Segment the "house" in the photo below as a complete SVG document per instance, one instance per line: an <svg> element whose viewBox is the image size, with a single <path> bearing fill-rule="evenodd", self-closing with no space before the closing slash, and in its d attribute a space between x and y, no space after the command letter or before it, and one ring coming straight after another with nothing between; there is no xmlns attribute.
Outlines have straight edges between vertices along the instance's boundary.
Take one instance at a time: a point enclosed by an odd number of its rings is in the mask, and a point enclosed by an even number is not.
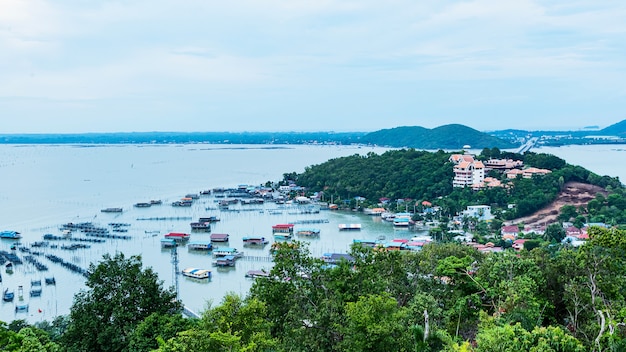
<svg viewBox="0 0 626 352"><path fill-rule="evenodd" d="M475 218L480 221L490 221L495 217L491 213L491 207L486 205L475 205L473 206L468 206L466 210L462 212L463 216L471 217Z"/></svg>
<svg viewBox="0 0 626 352"><path fill-rule="evenodd" d="M509 235L514 237L515 239L520 231L519 227L516 225L509 225L507 226L503 226L501 229L501 234L504 238L505 235Z"/></svg>
<svg viewBox="0 0 626 352"><path fill-rule="evenodd" d="M518 251L522 250L524 247L524 243L529 240L527 239L518 239L513 241L512 248Z"/></svg>

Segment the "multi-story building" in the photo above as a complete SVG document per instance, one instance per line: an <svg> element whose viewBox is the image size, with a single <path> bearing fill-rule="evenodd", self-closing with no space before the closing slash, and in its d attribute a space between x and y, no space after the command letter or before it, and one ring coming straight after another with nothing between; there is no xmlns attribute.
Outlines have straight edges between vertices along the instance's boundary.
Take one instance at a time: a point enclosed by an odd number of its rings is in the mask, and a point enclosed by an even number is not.
<svg viewBox="0 0 626 352"><path fill-rule="evenodd" d="M453 187L465 187L482 184L485 178L485 168L482 162L474 159L472 155L467 154L463 155L459 154L454 154L450 157L450 161L454 163L454 172Z"/></svg>

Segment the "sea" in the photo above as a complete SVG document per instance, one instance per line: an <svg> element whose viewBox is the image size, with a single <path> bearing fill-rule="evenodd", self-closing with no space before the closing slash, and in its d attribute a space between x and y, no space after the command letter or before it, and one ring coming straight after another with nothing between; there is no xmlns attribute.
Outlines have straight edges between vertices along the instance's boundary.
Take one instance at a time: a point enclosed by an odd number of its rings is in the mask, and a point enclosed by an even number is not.
<svg viewBox="0 0 626 352"><path fill-rule="evenodd" d="M255 186L281 180L284 173L303 172L307 166L323 163L329 159L357 154L382 153L390 149L380 147L317 145L221 145L217 144L117 145L61 145L0 145L0 231L9 230L21 232L21 240L0 240L0 250L18 255L25 263L15 265L11 274L2 265L0 289L16 292L14 302L0 302L0 321L9 322L18 318L33 323L69 314L75 293L86 289L84 276L67 267L86 269L107 254L140 255L144 266L155 271L165 287L178 286L179 298L188 309L199 314L210 306L219 304L226 293L231 292L245 296L254 282L245 275L249 270L270 270L272 265L269 249L274 240L272 225L296 222L295 227L320 229L319 237L294 239L306 241L312 256L321 256L325 253L346 253L354 239L369 240L422 237L428 233L398 229L376 217L353 212L320 211L309 213L292 206L269 202L253 205L231 205L228 210L219 208L216 194L200 195L204 191L216 188L236 188L243 185ZM626 169L617 161L626 159L626 145L597 145L532 149L538 152L551 153L597 173L626 179ZM161 238L169 232L191 233L191 241L208 241L211 233L227 233L230 238L228 244L216 244L235 248L245 255L231 268L213 268L214 259L210 253L179 247L175 250L161 248ZM123 224L127 232L109 232L125 238L107 238L101 243L60 240L44 241L43 235L63 236L62 224L85 222L113 231L112 223ZM190 267L212 269L212 279L202 281L180 275L180 271ZM211 232L192 232L190 223L200 218L216 216L220 221L211 224ZM259 248L244 247L242 238L248 236L263 236L270 242ZM175 207L170 204L190 194L199 195L190 207ZM361 224L361 231L340 231L338 224ZM161 199L162 204L138 209L133 204ZM104 208L123 208L121 213L103 213ZM26 261L26 257L44 265L47 270ZM75 232L73 238L94 238ZM31 290L41 290L41 296L31 296ZM45 284L52 277L56 284ZM63 261L51 261L51 255ZM17 251L10 248L19 242Z"/></svg>

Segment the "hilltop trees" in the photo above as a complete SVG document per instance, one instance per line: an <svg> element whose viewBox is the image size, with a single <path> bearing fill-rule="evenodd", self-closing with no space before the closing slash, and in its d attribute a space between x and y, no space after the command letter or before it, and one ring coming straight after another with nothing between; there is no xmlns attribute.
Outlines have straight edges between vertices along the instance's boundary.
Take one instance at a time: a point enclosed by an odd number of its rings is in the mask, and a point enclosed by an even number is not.
<svg viewBox="0 0 626 352"><path fill-rule="evenodd" d="M103 257L103 261L96 265L92 263L89 268L89 276L86 284L89 289L81 291L75 295L70 315L70 323L63 337L63 341L69 351L121 351L126 349L129 343L129 339L137 325L153 313L167 314L180 311L180 304L175 300L176 296L172 288L164 289L156 273L150 268L142 270L141 257L137 256L125 257L123 253L117 253L114 257L106 253Z"/></svg>

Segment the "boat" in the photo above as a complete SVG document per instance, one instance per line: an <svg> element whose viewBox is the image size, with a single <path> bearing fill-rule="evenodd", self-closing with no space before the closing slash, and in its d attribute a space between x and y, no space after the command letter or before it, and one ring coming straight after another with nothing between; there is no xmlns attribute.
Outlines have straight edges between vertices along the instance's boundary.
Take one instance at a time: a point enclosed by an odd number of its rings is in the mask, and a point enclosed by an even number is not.
<svg viewBox="0 0 626 352"><path fill-rule="evenodd" d="M243 241L244 245L255 246L263 246L269 243L269 241L263 237L253 236L249 237L243 237Z"/></svg>
<svg viewBox="0 0 626 352"><path fill-rule="evenodd" d="M20 233L16 231L1 231L0 234L0 239L19 239L22 237Z"/></svg>
<svg viewBox="0 0 626 352"><path fill-rule="evenodd" d="M190 239L190 234L184 233L171 232L163 236L167 239L172 239L178 242L180 242L185 241Z"/></svg>
<svg viewBox="0 0 626 352"><path fill-rule="evenodd" d="M9 302L13 301L14 297L15 296L13 291L10 291L10 293L8 288L5 290L3 294L3 301L8 302Z"/></svg>
<svg viewBox="0 0 626 352"><path fill-rule="evenodd" d="M296 230L296 235L303 236L316 236L320 234L320 229L314 228L307 228L309 229L302 228L304 229L300 229Z"/></svg>
<svg viewBox="0 0 626 352"><path fill-rule="evenodd" d="M149 204L150 203L152 205L161 205L162 203L162 201L160 200L150 200Z"/></svg>
<svg viewBox="0 0 626 352"><path fill-rule="evenodd" d="M210 238L211 242L228 242L229 240L229 235L227 234L218 233L214 233L210 235Z"/></svg>
<svg viewBox="0 0 626 352"><path fill-rule="evenodd" d="M185 276L196 279L206 279L211 278L211 271L207 269L195 268L186 268L182 270L182 275Z"/></svg>
<svg viewBox="0 0 626 352"><path fill-rule="evenodd" d="M239 258L243 256L243 252L239 252L236 248L226 247L217 247L219 248L214 248L213 252L213 256L216 257L232 256L236 258Z"/></svg>
<svg viewBox="0 0 626 352"><path fill-rule="evenodd" d="M245 275L246 277L251 278L266 278L270 276L269 272L268 272L264 270L249 270Z"/></svg>
<svg viewBox="0 0 626 352"><path fill-rule="evenodd" d="M192 230L203 231L210 231L211 227L210 223L208 222L191 222L190 225Z"/></svg>
<svg viewBox="0 0 626 352"><path fill-rule="evenodd" d="M210 223L214 222L218 222L221 220L215 216L210 216L208 217L200 217L198 221L199 222L206 222Z"/></svg>
<svg viewBox="0 0 626 352"><path fill-rule="evenodd" d="M101 212L106 213L119 213L123 212L123 208L117 207L111 207L113 208L109 208L101 209Z"/></svg>
<svg viewBox="0 0 626 352"><path fill-rule="evenodd" d="M213 262L213 265L219 267L234 267L235 265L235 261L236 257L233 255L228 255L217 258L215 262Z"/></svg>
<svg viewBox="0 0 626 352"><path fill-rule="evenodd" d="M26 305L16 305L15 308L15 313L22 312L28 312L29 308L28 304L24 304Z"/></svg>
<svg viewBox="0 0 626 352"><path fill-rule="evenodd" d="M41 288L32 288L30 291L30 297L37 297L41 296L42 290Z"/></svg>
<svg viewBox="0 0 626 352"><path fill-rule="evenodd" d="M211 251L213 247L211 242L209 241L195 241L193 242L189 242L187 246L189 250L204 250Z"/></svg>
<svg viewBox="0 0 626 352"><path fill-rule="evenodd" d="M338 227L340 231L353 230L361 230L361 224L339 224Z"/></svg>
<svg viewBox="0 0 626 352"><path fill-rule="evenodd" d="M48 277L50 278L45 278L45 284L48 285L56 285L56 282L54 277Z"/></svg>
<svg viewBox="0 0 626 352"><path fill-rule="evenodd" d="M7 262L5 266L5 269L6 273L11 274L13 273L13 263L11 262Z"/></svg>
<svg viewBox="0 0 626 352"><path fill-rule="evenodd" d="M141 202L134 204L135 207L142 208L146 208L151 207L152 203L148 202Z"/></svg>

